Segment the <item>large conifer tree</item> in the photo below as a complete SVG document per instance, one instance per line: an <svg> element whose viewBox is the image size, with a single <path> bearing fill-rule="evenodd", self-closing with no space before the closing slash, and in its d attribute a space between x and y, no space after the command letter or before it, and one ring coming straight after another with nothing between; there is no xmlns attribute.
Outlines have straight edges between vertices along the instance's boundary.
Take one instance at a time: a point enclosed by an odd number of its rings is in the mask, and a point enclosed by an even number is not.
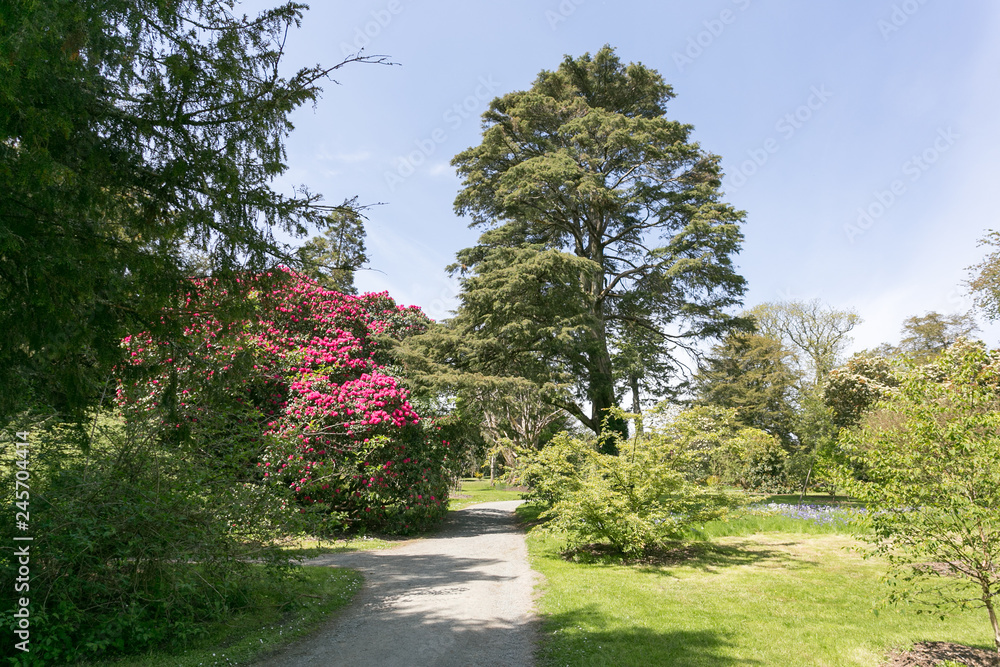
<svg viewBox="0 0 1000 667"><path fill-rule="evenodd" d="M676 366L678 350L725 331L734 322L725 312L739 302L746 285L731 261L740 248L743 214L721 200L719 159L690 139L692 127L667 118L667 103L674 93L657 72L637 63L625 65L607 45L593 56L567 57L556 71L542 71L530 89L495 98L483 118L483 142L457 155L453 163L465 181L454 205L484 231L477 245L460 252L455 268L463 273L462 305L452 325L453 332L472 341L451 361L478 372L522 375L548 388L548 398L600 435L607 409L617 404L621 392L635 386L654 393ZM609 424L621 433L624 423Z"/></svg>

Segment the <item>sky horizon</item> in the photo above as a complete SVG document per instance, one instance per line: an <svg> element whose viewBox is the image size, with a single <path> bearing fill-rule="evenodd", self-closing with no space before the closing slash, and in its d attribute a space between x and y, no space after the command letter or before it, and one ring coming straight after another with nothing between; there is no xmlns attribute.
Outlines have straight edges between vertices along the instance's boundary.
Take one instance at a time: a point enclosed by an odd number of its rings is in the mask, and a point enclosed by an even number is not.
<svg viewBox="0 0 1000 667"><path fill-rule="evenodd" d="M316 4L289 35L285 68L335 63L363 46L366 54L387 54L398 66L350 65L338 71L317 104L294 112L295 129L287 141L289 171L275 184L279 190L305 184L334 204L352 196L370 207L366 227L371 269L357 273L359 291L387 291L397 302L421 306L434 319L445 318L456 303L457 283L444 272L459 249L472 245L479 235L452 211L461 183L449 163L454 154L480 142L480 115L495 96L529 88L539 71L556 69L566 54L575 57L611 44L623 62L639 62L660 72L676 93L666 116L694 126L693 139L723 160L725 200L747 212L743 248L736 261L748 283L746 308L766 301L819 299L834 308L856 310L865 322L854 330L854 350L898 341L904 319L934 310L946 315L969 310L973 303L961 284L986 252L976 242L994 227L990 193L1000 168L990 149L1000 141L1000 90L990 85L1000 73L1000 7L983 0L950 5L930 0L903 0L812 4L756 0L715 0L699 3L599 2L595 0L512 1L501 6L442 1L430 6L395 0ZM979 318L982 338L995 348L1000 342L1000 325ZM236 6L250 15L270 4L254 1Z"/></svg>

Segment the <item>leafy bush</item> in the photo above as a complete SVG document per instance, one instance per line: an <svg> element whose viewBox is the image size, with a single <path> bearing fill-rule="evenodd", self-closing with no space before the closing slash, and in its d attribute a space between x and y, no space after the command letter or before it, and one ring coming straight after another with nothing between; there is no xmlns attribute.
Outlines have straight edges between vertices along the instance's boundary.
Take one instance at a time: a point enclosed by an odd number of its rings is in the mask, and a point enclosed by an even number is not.
<svg viewBox="0 0 1000 667"><path fill-rule="evenodd" d="M787 455L777 438L756 428L743 428L723 440L718 447L711 452L711 464L712 472L721 482L754 491L778 491L785 488L785 463Z"/></svg>
<svg viewBox="0 0 1000 667"><path fill-rule="evenodd" d="M787 455L778 438L759 429L743 425L739 420L735 409L710 406L698 406L677 414L663 429L664 435L673 439L689 456L689 475L698 481L711 479L724 484L755 491L777 491L786 488L785 463Z"/></svg>
<svg viewBox="0 0 1000 667"><path fill-rule="evenodd" d="M564 433L530 459L526 469L527 478L533 485L532 497L551 505L540 517L550 519L548 529L567 531L573 543L581 544L593 541L606 541L625 554L639 554L667 540L681 538L687 526L721 517L730 509L744 504L743 495L692 481L686 473L692 468L691 454L662 432L652 432L630 443L619 443L620 456L599 453L594 445Z"/></svg>
<svg viewBox="0 0 1000 667"><path fill-rule="evenodd" d="M579 489L581 483L580 472L588 460L591 452L596 451L596 442L583 442L564 433L560 433L547 445L538 451L522 452L522 463L518 476L521 483L529 487L529 492L525 494L525 499L531 502L537 502L547 507L551 507Z"/></svg>
<svg viewBox="0 0 1000 667"><path fill-rule="evenodd" d="M132 364L122 375L118 398L130 421L147 423L161 438L254 484L265 483L290 490L304 517L315 519L312 530L410 532L429 527L446 513L447 478L456 463L449 444L412 409L408 392L393 372L392 342L426 328L428 320L417 308L397 306L386 294L345 295L328 290L287 270L276 274L246 278L241 294L228 293L211 280L194 281L182 304L164 316L178 319L185 333L182 341L153 340L147 333L127 338ZM220 304L241 299L251 310L244 318L228 322L216 316Z"/></svg>
<svg viewBox="0 0 1000 667"><path fill-rule="evenodd" d="M290 565L274 539L284 533L278 499L252 486L238 485L179 450L165 450L150 436L126 427L120 420L101 414L89 448L76 430L56 426L32 429L30 457L31 576L30 589L22 594L31 599L31 653L15 652L12 641L4 643L2 656L27 664L69 664L81 659L164 646L179 646L199 635L206 621L224 618L233 610L253 604L254 581L259 577L280 578L290 575ZM3 460L4 494L0 499L0 585L12 592L17 568L11 545L16 533L11 460ZM0 620L5 631L14 625L13 609L4 608ZM249 568L251 559L265 564L264 570Z"/></svg>

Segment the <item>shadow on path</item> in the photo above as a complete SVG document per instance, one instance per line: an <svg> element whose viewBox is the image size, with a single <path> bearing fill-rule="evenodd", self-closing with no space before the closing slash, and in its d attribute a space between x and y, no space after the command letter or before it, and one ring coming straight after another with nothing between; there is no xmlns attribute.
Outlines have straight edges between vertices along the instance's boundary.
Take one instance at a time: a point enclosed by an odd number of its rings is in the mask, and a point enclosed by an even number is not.
<svg viewBox="0 0 1000 667"><path fill-rule="evenodd" d="M537 630L532 601L535 574L528 566L523 532L518 528L513 512L519 500L477 505L454 513L438 534L388 550L326 555L307 561L307 565L348 567L362 571L367 582L356 600L341 615L312 636L261 661L258 665L289 667L340 665L395 667L422 665L457 667L466 665L523 667L532 665Z"/></svg>

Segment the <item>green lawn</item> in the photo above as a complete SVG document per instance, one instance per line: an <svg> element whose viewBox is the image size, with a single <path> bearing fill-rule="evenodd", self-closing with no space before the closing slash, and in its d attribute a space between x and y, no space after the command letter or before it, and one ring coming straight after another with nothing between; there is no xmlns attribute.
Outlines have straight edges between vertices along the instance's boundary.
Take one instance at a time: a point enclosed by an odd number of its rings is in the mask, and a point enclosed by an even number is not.
<svg viewBox="0 0 1000 667"><path fill-rule="evenodd" d="M257 604L228 621L206 629L208 633L186 650L175 652L162 652L126 658L121 660L90 663L91 667L160 667L167 664L176 667L203 667L242 664L247 664L264 653L278 648L307 634L331 618L334 613L349 602L360 589L363 580L360 573L350 570L325 567L303 567L301 579L276 583L273 587L259 592Z"/></svg>
<svg viewBox="0 0 1000 667"><path fill-rule="evenodd" d="M479 479L467 478L461 480L460 489L450 491L449 510L457 510L475 504L486 502L510 500L520 500L525 490L518 487L510 487L498 481L495 486L491 486L488 479Z"/></svg>
<svg viewBox="0 0 1000 667"><path fill-rule="evenodd" d="M884 570L883 563L864 559L853 549L858 543L848 534L772 533L722 537L691 544L682 556L662 558L658 563L627 566L618 564L569 562L559 555L563 544L554 537L533 531L527 540L533 567L545 576L538 607L545 621L540 665L671 665L677 667L743 665L776 666L877 666L890 648L925 640L951 641L984 647L993 646L985 611L956 614L942 621L935 617L892 608L873 609L887 588L879 579ZM520 513L530 520L530 508Z"/></svg>

